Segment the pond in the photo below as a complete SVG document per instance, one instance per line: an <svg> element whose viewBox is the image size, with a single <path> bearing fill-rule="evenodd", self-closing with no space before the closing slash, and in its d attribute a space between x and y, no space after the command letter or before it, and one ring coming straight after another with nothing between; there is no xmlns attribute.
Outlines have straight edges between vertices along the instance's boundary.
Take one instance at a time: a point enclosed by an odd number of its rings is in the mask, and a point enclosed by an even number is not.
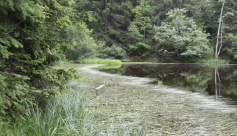
<svg viewBox="0 0 237 136"><path fill-rule="evenodd" d="M120 68L116 68L108 69L101 68L100 71L102 71L115 74L140 77L154 78L158 79L154 82L151 82L151 84L163 85L168 86L174 88L178 88L182 90L196 92L212 96L216 99L220 99L225 101L231 105L237 105L237 65L212 66L208 65L186 64L123 64Z"/></svg>

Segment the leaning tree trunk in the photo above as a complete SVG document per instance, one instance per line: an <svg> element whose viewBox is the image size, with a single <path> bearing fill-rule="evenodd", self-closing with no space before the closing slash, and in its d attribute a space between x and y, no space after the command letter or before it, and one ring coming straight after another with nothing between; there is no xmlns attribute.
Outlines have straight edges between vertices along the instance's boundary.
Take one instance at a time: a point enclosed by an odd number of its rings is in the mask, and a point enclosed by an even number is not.
<svg viewBox="0 0 237 136"><path fill-rule="evenodd" d="M218 67L216 67L215 70L215 89L216 101L218 97L218 90L219 92L219 97L221 94L221 81L220 76L218 71ZM218 77L218 81L217 79ZM218 89L218 87L219 87L219 88Z"/></svg>
<svg viewBox="0 0 237 136"><path fill-rule="evenodd" d="M223 28L220 27L223 27L222 23L223 25L223 21L222 16L225 3L225 0L224 0L222 6L220 16L220 20L218 30L217 37L216 50L215 54L215 58L218 59L222 46L222 34ZM221 32L221 45L219 48L219 40L220 30Z"/></svg>

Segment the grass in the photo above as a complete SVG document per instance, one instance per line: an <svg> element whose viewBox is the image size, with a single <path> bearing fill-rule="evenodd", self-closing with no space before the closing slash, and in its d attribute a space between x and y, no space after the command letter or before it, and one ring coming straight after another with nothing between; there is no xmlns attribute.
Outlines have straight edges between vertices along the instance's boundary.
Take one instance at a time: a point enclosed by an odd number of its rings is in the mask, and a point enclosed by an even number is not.
<svg viewBox="0 0 237 136"><path fill-rule="evenodd" d="M123 63L119 60L105 59L87 59L79 61L79 64L99 64L114 65L120 65Z"/></svg>
<svg viewBox="0 0 237 136"><path fill-rule="evenodd" d="M76 91L71 91L71 92L63 95L61 99L59 99L52 97L46 100L45 98L40 98L36 103L35 107L30 107L29 115L26 118L26 120L20 119L18 121L7 128L8 129L7 133L8 135L19 136L17 135L24 136L43 136L62 135L66 136L77 135L99 135L100 133L99 129L97 128L96 123L92 118L93 115L88 111L87 104L85 97L84 92L80 92L80 94Z"/></svg>
<svg viewBox="0 0 237 136"><path fill-rule="evenodd" d="M209 64L229 64L229 60L219 59L211 59L213 60L209 60L208 63Z"/></svg>
<svg viewBox="0 0 237 136"><path fill-rule="evenodd" d="M202 59L204 60L199 60L195 63L199 63L212 64L219 64L217 65L222 64L229 64L229 60L220 59L216 59L208 60Z"/></svg>

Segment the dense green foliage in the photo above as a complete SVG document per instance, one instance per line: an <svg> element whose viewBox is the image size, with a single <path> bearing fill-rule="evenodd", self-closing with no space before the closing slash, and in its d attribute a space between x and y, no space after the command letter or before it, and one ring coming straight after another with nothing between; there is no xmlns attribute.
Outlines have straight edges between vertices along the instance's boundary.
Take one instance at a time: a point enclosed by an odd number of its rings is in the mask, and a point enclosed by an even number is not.
<svg viewBox="0 0 237 136"><path fill-rule="evenodd" d="M69 40L64 32L67 28L73 25L69 18L70 12L69 12L55 0L51 1L37 0L39 1L26 0L22 1L8 0L0 3L0 16L1 20L0 25L0 81L0 121L5 120L9 117L16 119L20 117L23 118L21 115L27 112L26 103L33 104L34 96L39 93L47 96L50 94L61 95L58 91L60 89L66 89L66 82L71 79L79 77L74 70L64 71L66 70L54 70L49 67L55 62L63 58L63 53L72 47L72 41Z"/></svg>
<svg viewBox="0 0 237 136"><path fill-rule="evenodd" d="M176 56L181 62L181 60L197 58L197 57L201 57L207 54L211 54L211 50L208 46L207 34L206 34L199 28L198 28L193 19L184 16L187 10L183 9L175 9L173 10L172 10L167 13L169 21L169 22L162 23L160 27L157 27L155 38L157 39L158 45L157 49L158 47L157 55L161 56L161 58L163 54L172 54Z"/></svg>
<svg viewBox="0 0 237 136"><path fill-rule="evenodd" d="M212 59L214 51L222 3L222 1L212 0L202 0L198 1L192 0L156 0L158 1L150 0L104 0L99 1L97 0L75 0L75 3L72 7L83 12L90 11L92 19L92 21L87 21L88 27L93 30L93 36L96 40L96 43L101 45L97 52L100 52L99 57L106 58L106 57L128 59L136 61L149 60L164 61L168 62L177 61L192 61L196 59ZM165 52L163 50L172 51L177 50L177 46L174 45L170 46L166 46L156 38L161 39L163 38L155 36L157 34L156 30L164 28L164 24L171 25L173 20L178 18L173 18L169 15L167 13L175 10L182 9L186 11L184 20L178 20L180 25L185 25L186 28L182 28L184 34L177 37L183 39L186 45L184 49L179 53L184 55L176 55ZM224 26L223 43L223 47L220 56L224 59L228 59L233 62L235 61L236 53L235 46L236 38L236 2L233 0L226 0L225 7L223 13ZM202 44L196 44L201 41ZM194 50L188 53L186 51ZM171 35L174 32L170 31Z"/></svg>

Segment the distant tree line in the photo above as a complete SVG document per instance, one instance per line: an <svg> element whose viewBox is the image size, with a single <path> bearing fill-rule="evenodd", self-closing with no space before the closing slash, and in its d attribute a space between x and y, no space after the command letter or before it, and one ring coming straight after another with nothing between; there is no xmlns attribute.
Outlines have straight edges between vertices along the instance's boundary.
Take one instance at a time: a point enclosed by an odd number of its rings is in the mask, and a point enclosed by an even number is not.
<svg viewBox="0 0 237 136"><path fill-rule="evenodd" d="M97 51L99 52L98 56L106 58L108 57L115 58L129 58L133 60L151 60L171 62L176 61L192 61L198 59L210 59L215 58L214 54L220 15L223 1L211 0L201 0L199 1L191 0L128 0L76 0L72 7L77 10L85 12L90 11L92 17L92 21L87 21L88 28L93 30L93 36L99 46L98 46ZM236 1L232 0L225 0L225 7L222 15L223 21L223 47L219 58L227 59L231 61L236 61L236 48L237 38L236 33L237 29L236 16L237 11L236 6Z"/></svg>

